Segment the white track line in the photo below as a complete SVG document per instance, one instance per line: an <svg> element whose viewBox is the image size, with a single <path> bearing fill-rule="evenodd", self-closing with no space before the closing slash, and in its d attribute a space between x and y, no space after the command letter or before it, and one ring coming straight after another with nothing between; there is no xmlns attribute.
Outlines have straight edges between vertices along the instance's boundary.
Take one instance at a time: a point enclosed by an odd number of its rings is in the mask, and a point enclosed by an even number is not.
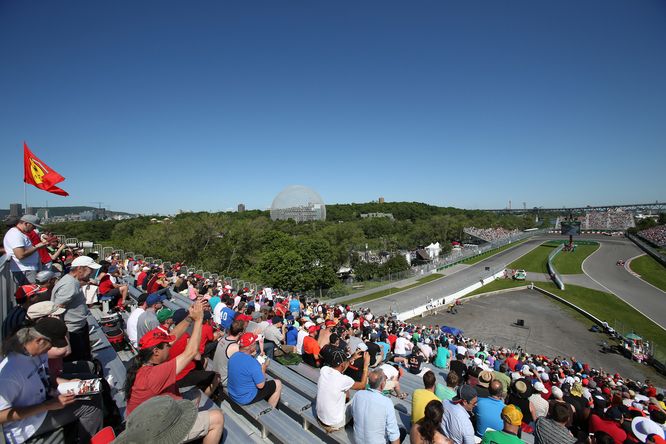
<svg viewBox="0 0 666 444"><path fill-rule="evenodd" d="M633 271L630 267L630 262L635 259L644 256L646 256L646 252L642 254L638 255L631 258L625 261L625 263L624 267L630 274L644 282L646 284L651 286L657 290L665 294L666 294L666 292L660 288L659 288L647 281L643 279L641 275Z"/></svg>
<svg viewBox="0 0 666 444"><path fill-rule="evenodd" d="M583 273L599 285L608 291L609 293L614 295L651 321L657 326L666 331L666 328L644 313L622 297L613 292L600 282L595 279L586 272L584 266L585 262L591 257L595 254L600 251L603 245L602 241L598 241L599 243L599 248L585 259L581 265Z"/></svg>

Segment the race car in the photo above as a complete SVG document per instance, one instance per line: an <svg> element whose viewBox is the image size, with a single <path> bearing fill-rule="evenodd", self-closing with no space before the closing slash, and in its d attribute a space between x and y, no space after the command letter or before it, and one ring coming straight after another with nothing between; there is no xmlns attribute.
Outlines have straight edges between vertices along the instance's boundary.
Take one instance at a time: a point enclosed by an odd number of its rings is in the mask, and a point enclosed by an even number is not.
<svg viewBox="0 0 666 444"><path fill-rule="evenodd" d="M520 270L516 270L514 276L512 277L516 280L525 280L526 278L526 271L522 269L518 269Z"/></svg>

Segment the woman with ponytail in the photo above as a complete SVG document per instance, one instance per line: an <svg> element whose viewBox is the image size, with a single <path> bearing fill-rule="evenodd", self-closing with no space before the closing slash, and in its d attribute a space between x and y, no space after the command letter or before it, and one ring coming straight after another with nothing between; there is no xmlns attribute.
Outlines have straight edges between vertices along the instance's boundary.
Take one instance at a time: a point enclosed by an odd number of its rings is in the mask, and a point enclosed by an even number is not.
<svg viewBox="0 0 666 444"><path fill-rule="evenodd" d="M412 426L410 434L410 444L454 444L451 440L445 436L441 428L441 423L444 411L443 403L438 400L432 400L425 406L425 416Z"/></svg>

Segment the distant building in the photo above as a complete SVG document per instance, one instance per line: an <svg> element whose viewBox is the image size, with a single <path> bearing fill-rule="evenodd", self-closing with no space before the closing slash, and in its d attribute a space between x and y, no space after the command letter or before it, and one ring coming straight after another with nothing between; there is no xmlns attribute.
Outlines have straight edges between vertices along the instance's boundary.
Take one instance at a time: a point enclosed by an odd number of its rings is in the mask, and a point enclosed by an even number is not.
<svg viewBox="0 0 666 444"><path fill-rule="evenodd" d="M237 208L237 212L241 213L245 211L245 205L243 203L239 203Z"/></svg>
<svg viewBox="0 0 666 444"><path fill-rule="evenodd" d="M325 205L308 203L307 205L285 208L275 209L271 209L271 220L284 220L291 219L297 222L303 222L321 220L325 220Z"/></svg>
<svg viewBox="0 0 666 444"><path fill-rule="evenodd" d="M9 215L11 217L18 217L22 216L22 204L18 203L11 203L10 205L9 212L10 210Z"/></svg>
<svg viewBox="0 0 666 444"><path fill-rule="evenodd" d="M34 208L32 207L26 207L25 214L27 214L34 215L35 213Z"/></svg>
<svg viewBox="0 0 666 444"><path fill-rule="evenodd" d="M379 197L378 202L378 203L382 204L386 202L385 201L384 197Z"/></svg>
<svg viewBox="0 0 666 444"><path fill-rule="evenodd" d="M362 213L360 218L387 218L393 220L394 220L394 216L390 213Z"/></svg>

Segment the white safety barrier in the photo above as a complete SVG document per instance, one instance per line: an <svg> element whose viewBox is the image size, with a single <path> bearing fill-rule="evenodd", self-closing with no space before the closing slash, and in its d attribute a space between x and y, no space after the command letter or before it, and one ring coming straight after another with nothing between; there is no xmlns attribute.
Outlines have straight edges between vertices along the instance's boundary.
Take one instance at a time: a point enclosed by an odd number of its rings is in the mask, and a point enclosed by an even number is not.
<svg viewBox="0 0 666 444"><path fill-rule="evenodd" d="M452 294L404 312L398 314L397 318L402 321L421 315L423 313L436 307L449 304L493 281L497 278L504 276L505 271L504 269L490 276Z"/></svg>

